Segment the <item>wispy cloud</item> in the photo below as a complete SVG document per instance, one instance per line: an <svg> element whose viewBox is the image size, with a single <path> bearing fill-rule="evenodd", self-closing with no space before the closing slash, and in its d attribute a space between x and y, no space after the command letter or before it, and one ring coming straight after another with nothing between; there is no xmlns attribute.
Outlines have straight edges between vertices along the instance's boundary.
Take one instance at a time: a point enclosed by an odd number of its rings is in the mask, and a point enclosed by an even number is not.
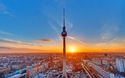
<svg viewBox="0 0 125 78"><path fill-rule="evenodd" d="M73 37L69 36L67 36L68 38L76 41L82 44L86 44L84 42L77 39Z"/></svg>
<svg viewBox="0 0 125 78"><path fill-rule="evenodd" d="M96 44L96 46L101 46L99 47L105 46L108 44L106 43L100 43Z"/></svg>
<svg viewBox="0 0 125 78"><path fill-rule="evenodd" d="M119 31L119 29L118 24L114 24L110 23L112 24L108 23L110 24L105 24L102 28L101 39L104 40L109 40L115 37L117 32Z"/></svg>
<svg viewBox="0 0 125 78"><path fill-rule="evenodd" d="M0 30L0 34L2 34L12 36L18 36L13 34L12 33L6 32L5 32Z"/></svg>
<svg viewBox="0 0 125 78"><path fill-rule="evenodd" d="M70 22L70 21L66 21L68 22L66 23L68 28L69 28L69 31L72 27L73 29L73 23Z"/></svg>
<svg viewBox="0 0 125 78"><path fill-rule="evenodd" d="M61 37L57 29L54 25L51 24L53 23L48 22L52 29L55 31L61 41Z"/></svg>
<svg viewBox="0 0 125 78"><path fill-rule="evenodd" d="M117 35L118 32L120 28L119 26L120 20L116 21L117 20L107 20L107 22L103 25L101 30L100 37L101 40L95 44L96 49L97 47L100 48L105 49L109 49L113 47L115 48L119 48L120 47L122 42L118 41L121 39L119 35ZM115 21L117 22L114 22Z"/></svg>
<svg viewBox="0 0 125 78"><path fill-rule="evenodd" d="M49 39L41 39L37 41L44 42L53 42L55 40Z"/></svg>
<svg viewBox="0 0 125 78"><path fill-rule="evenodd" d="M125 37L117 37L115 38L110 40L106 42L101 42L96 44L95 46L97 49L97 47L109 49L113 49L111 48L116 49L125 48L124 45L125 47Z"/></svg>
<svg viewBox="0 0 125 78"><path fill-rule="evenodd" d="M13 49L9 47L4 47L0 46L0 49Z"/></svg>
<svg viewBox="0 0 125 78"><path fill-rule="evenodd" d="M0 1L0 14L7 14L11 16L13 16L8 10L6 6L2 3Z"/></svg>
<svg viewBox="0 0 125 78"><path fill-rule="evenodd" d="M74 40L76 38L69 36L68 37L69 39L73 39Z"/></svg>
<svg viewBox="0 0 125 78"><path fill-rule="evenodd" d="M0 38L0 42L8 43L15 44L27 45L31 45L34 46L36 44L30 43L28 43L19 41L8 39L4 39Z"/></svg>

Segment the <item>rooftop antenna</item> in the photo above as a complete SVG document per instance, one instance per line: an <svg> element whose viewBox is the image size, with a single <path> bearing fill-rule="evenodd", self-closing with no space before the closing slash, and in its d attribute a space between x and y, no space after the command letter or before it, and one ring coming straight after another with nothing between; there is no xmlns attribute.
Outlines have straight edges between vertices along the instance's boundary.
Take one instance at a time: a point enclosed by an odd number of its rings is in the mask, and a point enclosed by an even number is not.
<svg viewBox="0 0 125 78"><path fill-rule="evenodd" d="M63 9L63 30L61 34L63 38L63 75L62 76L63 78L67 78L66 67L66 38L67 34L65 24L65 9Z"/></svg>

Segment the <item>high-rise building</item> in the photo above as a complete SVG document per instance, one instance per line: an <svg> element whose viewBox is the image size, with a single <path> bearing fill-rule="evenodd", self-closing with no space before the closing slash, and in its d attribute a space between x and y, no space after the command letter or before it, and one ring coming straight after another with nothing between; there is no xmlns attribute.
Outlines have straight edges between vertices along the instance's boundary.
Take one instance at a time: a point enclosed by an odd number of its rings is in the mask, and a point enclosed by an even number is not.
<svg viewBox="0 0 125 78"><path fill-rule="evenodd" d="M116 62L116 67L119 72L125 72L125 59L118 59L117 57Z"/></svg>

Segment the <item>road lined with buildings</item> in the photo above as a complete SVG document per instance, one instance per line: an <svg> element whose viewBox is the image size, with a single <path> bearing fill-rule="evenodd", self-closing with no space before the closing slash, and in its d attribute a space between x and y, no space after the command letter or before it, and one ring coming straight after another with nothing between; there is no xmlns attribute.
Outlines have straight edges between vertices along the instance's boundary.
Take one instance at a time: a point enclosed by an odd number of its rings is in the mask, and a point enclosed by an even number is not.
<svg viewBox="0 0 125 78"><path fill-rule="evenodd" d="M95 78L97 78L93 76L95 75L92 75L92 74L88 69L82 62L81 65L85 71L87 76L90 78Z"/></svg>

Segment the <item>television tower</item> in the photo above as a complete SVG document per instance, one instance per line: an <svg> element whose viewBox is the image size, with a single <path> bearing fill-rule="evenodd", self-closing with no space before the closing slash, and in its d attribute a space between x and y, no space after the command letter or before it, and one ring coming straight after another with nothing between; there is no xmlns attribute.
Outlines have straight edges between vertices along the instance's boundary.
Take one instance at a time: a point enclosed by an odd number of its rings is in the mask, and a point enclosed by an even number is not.
<svg viewBox="0 0 125 78"><path fill-rule="evenodd" d="M61 34L63 38L63 73L62 77L65 78L67 78L66 67L66 41L65 43L67 34L66 30L65 23L65 9L63 9L63 30Z"/></svg>

